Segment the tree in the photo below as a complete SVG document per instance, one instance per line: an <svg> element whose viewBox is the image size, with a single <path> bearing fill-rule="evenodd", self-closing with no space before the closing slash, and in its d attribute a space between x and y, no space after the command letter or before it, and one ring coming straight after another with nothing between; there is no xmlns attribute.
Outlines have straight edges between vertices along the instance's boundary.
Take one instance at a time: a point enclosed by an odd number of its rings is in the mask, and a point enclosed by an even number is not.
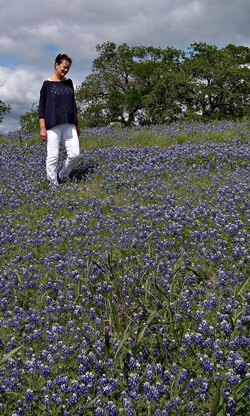
<svg viewBox="0 0 250 416"><path fill-rule="evenodd" d="M189 49L190 51L185 61L185 69L189 77L193 92L193 98L188 107L190 113L199 114L204 120L217 119L237 119L249 114L249 92L250 70L245 64L249 62L250 53L250 48L240 47L239 48L229 45L225 48L219 49L215 46L202 43L193 43Z"/></svg>
<svg viewBox="0 0 250 416"><path fill-rule="evenodd" d="M158 67L162 57L162 53L161 49L152 47L130 47L125 43L119 46L111 42L96 46L100 56L94 60L93 65L92 72L76 91L76 98L78 107L82 116L81 119L83 125L100 125L107 124L111 122L120 122L124 125L131 125L137 120L142 118L144 97L148 95L153 87L153 75Z"/></svg>
<svg viewBox="0 0 250 416"><path fill-rule="evenodd" d="M11 111L11 109L10 105L6 104L1 100L0 101L0 123L1 123L5 115Z"/></svg>
<svg viewBox="0 0 250 416"><path fill-rule="evenodd" d="M34 104L33 104L30 111L21 116L20 119L21 131L23 131L25 133L37 133L39 130L38 111L38 106Z"/></svg>
<svg viewBox="0 0 250 416"><path fill-rule="evenodd" d="M101 126L116 122L129 126L136 122L143 124L151 124L168 123L185 119L201 119L205 121L213 119L237 119L250 115L250 49L246 47L230 45L221 49L203 42L191 44L187 52L171 48L161 49L161 48L137 46L131 47L124 43L119 46L111 42L107 42L101 45L97 45L97 51L99 55L93 62L92 72L77 89L76 94L77 103L80 114L80 121L83 126Z"/></svg>
<svg viewBox="0 0 250 416"><path fill-rule="evenodd" d="M185 108L190 96L190 85L189 78L183 69L183 60L185 55L182 51L172 48L168 48L161 51L161 59L151 78L152 87L148 94L143 97L143 106L145 114L146 114L144 122L151 124L171 123L180 120L186 116Z"/></svg>

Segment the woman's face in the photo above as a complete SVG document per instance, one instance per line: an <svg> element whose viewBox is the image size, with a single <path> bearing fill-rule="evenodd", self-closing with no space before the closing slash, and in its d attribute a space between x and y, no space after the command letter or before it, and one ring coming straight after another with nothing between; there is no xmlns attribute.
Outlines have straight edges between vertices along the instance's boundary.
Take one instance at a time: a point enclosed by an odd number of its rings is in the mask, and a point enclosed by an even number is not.
<svg viewBox="0 0 250 416"><path fill-rule="evenodd" d="M71 66L71 65L68 61L64 60L61 63L56 65L56 72L60 79L61 77L61 79L65 78Z"/></svg>

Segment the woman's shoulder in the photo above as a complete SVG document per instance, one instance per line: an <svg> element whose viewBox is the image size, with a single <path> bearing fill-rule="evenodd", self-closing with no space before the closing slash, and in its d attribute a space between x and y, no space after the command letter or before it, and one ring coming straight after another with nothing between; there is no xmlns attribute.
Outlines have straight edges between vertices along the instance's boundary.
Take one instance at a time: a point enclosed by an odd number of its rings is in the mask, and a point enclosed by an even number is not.
<svg viewBox="0 0 250 416"><path fill-rule="evenodd" d="M73 86L73 83L71 79L69 78L68 78L63 82L67 82L68 84L72 84Z"/></svg>
<svg viewBox="0 0 250 416"><path fill-rule="evenodd" d="M40 91L41 93L45 93L45 92L47 89L47 80L43 81Z"/></svg>
<svg viewBox="0 0 250 416"><path fill-rule="evenodd" d="M48 80L50 79L47 79L43 81L42 88L47 86L50 81Z"/></svg>

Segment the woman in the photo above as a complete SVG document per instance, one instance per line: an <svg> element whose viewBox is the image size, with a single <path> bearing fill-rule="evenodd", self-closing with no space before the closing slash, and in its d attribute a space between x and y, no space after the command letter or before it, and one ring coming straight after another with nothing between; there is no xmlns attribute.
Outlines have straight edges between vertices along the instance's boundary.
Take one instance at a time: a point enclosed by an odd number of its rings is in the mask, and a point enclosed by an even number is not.
<svg viewBox="0 0 250 416"><path fill-rule="evenodd" d="M78 125L77 111L73 84L71 79L67 79L66 76L71 67L72 61L66 54L60 54L56 57L54 66L55 72L49 79L44 81L40 93L39 110L40 137L43 142L47 142L47 153L46 166L47 178L51 184L56 185L66 179L78 161L80 153L79 142L78 138L80 133ZM67 157L58 175L57 170L59 151L59 147L61 140L65 147L67 152Z"/></svg>

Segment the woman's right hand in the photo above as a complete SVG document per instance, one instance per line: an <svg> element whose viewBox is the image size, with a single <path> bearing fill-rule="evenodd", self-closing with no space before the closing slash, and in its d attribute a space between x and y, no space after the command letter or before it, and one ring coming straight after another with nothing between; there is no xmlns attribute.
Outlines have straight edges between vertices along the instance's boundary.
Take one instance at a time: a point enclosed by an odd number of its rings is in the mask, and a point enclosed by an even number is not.
<svg viewBox="0 0 250 416"><path fill-rule="evenodd" d="M46 128L41 128L40 131L40 137L42 141L42 142L46 142L47 138L47 135Z"/></svg>

